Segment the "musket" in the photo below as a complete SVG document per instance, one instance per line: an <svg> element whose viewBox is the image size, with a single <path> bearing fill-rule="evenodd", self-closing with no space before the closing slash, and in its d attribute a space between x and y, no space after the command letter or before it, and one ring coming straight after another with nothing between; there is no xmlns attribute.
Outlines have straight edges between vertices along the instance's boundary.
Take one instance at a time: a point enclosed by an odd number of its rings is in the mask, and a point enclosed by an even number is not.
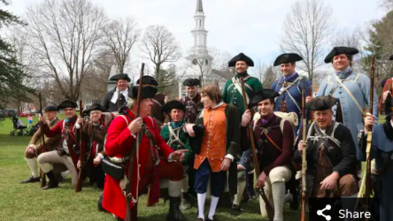
<svg viewBox="0 0 393 221"><path fill-rule="evenodd" d="M302 93L302 158L301 185L302 190L301 193L301 221L305 221L306 217L306 177L307 163L306 156L307 148L306 127L307 121L306 123L305 106L305 99L306 101L305 92L305 81L303 78Z"/></svg>
<svg viewBox="0 0 393 221"><path fill-rule="evenodd" d="M248 132L250 135L251 144L252 150L253 161L257 178L261 173L257 156L256 151L255 141L254 138L253 129L251 125L249 125L248 128ZM274 215L274 209L272 205L270 203L264 191L263 187L261 188L257 187L257 191L261 196L264 201L266 206L266 210L268 214L269 221L273 221ZM243 102L245 110L247 110L248 109L246 96L247 96L244 83L244 77L241 77L241 85Z"/></svg>
<svg viewBox="0 0 393 221"><path fill-rule="evenodd" d="M313 113L310 109L309 114L309 120L311 124L313 121ZM308 92L308 96L313 97L312 90L312 84L309 88ZM301 108L303 109L303 107ZM301 110L303 111L305 110Z"/></svg>
<svg viewBox="0 0 393 221"><path fill-rule="evenodd" d="M86 153L85 145L83 145L83 132L82 125L80 125L79 133L80 133L79 137L80 137L79 143L80 153L79 159L80 163L81 167L80 165L79 172L77 182L75 189L75 192L80 192L82 189L82 184L83 180L85 163ZM82 104L82 100L80 100L79 103L80 113L80 117L82 117L83 108Z"/></svg>
<svg viewBox="0 0 393 221"><path fill-rule="evenodd" d="M133 145L131 151L128 167L127 179L128 181L126 185L126 215L124 220L127 221L136 221L137 217L137 206L138 202L134 200L132 210L130 209L131 201L133 200L132 191L132 177L133 169L135 158L134 156L136 151L136 148L139 148L140 140L141 137L139 133L135 136L137 136L136 141L136 145ZM142 80L144 73L144 68L145 64L143 62L140 73L137 100L137 109L136 118L138 118L139 117L140 109L141 98Z"/></svg>
<svg viewBox="0 0 393 221"><path fill-rule="evenodd" d="M40 128L42 136L42 145L43 143L41 150L42 150L41 153L44 153L46 148L45 139L44 133L42 127L43 129L43 124L40 120ZM46 186L46 176L42 169L40 167L41 184L41 188ZM44 113L42 105L42 101L41 92L39 93L39 97L40 111L42 116L44 116Z"/></svg>
<svg viewBox="0 0 393 221"><path fill-rule="evenodd" d="M358 199L362 196L364 190L364 207L365 211L368 211L369 200L371 193L371 156L370 151L371 153L372 137L372 132L373 126L369 125L367 129L367 136L366 157L366 173L364 173L361 186L358 195ZM374 86L374 74L375 72L374 57L372 57L371 66L370 87L370 98L369 109L369 113L373 114L373 108ZM365 218L366 221L369 219Z"/></svg>

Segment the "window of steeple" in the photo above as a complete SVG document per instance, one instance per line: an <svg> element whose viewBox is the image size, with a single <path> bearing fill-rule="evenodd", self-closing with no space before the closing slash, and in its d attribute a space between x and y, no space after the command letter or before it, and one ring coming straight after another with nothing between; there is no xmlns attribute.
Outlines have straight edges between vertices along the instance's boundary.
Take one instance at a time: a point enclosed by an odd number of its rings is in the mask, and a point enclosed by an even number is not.
<svg viewBox="0 0 393 221"><path fill-rule="evenodd" d="M199 27L201 27L201 20L199 20Z"/></svg>

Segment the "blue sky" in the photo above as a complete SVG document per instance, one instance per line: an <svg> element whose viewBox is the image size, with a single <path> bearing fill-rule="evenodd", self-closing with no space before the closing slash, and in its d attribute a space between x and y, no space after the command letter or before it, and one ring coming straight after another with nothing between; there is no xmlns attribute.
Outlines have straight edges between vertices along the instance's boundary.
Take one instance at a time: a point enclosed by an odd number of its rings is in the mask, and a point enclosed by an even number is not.
<svg viewBox="0 0 393 221"><path fill-rule="evenodd" d="M205 25L208 32L208 46L217 48L235 55L240 52L244 52L255 60L271 64L280 52L279 44L283 22L294 0L276 0L272 1L260 0L204 0L203 4L206 17ZM193 40L191 33L194 24L193 19L196 4L196 0L93 0L96 4L103 6L110 17L124 16L133 16L138 21L139 27L143 29L149 25L160 24L166 26L175 36L180 43L184 53L192 46ZM334 22L338 29L348 28L353 29L373 20L382 18L386 12L379 5L381 0L329 0L325 2L333 9ZM26 6L40 1L38 0L13 0L12 4L6 8L18 15L23 15ZM138 54L138 50L136 46L133 50Z"/></svg>

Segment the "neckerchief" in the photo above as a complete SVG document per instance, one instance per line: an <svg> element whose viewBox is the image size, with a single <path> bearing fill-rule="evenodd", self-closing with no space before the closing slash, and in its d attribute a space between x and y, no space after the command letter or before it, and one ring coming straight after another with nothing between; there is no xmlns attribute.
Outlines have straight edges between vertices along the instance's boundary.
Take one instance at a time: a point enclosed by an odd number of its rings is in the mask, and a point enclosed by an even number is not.
<svg viewBox="0 0 393 221"><path fill-rule="evenodd" d="M275 115L273 114L266 116L262 116L261 114L261 122L263 127L267 125L273 117Z"/></svg>
<svg viewBox="0 0 393 221"><path fill-rule="evenodd" d="M295 72L289 75L290 76L285 76L283 77L284 81L290 81L298 74Z"/></svg>
<svg viewBox="0 0 393 221"><path fill-rule="evenodd" d="M236 73L236 78L239 79L242 77L247 77L248 75L247 71L246 71L242 73Z"/></svg>
<svg viewBox="0 0 393 221"><path fill-rule="evenodd" d="M351 68L349 67L344 70L342 71L336 71L336 75L341 79L346 79L352 72Z"/></svg>
<svg viewBox="0 0 393 221"><path fill-rule="evenodd" d="M182 126L184 122L184 120L183 118L180 122L176 123L175 124L172 120L171 123L173 129L174 127L174 129Z"/></svg>

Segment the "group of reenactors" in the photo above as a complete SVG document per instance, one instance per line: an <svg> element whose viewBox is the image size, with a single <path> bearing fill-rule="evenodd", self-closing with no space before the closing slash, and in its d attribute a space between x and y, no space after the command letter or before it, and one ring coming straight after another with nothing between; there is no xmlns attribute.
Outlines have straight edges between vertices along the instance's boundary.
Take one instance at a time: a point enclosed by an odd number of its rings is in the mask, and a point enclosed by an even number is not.
<svg viewBox="0 0 393 221"><path fill-rule="evenodd" d="M393 191L390 187L393 183L393 168L391 164L393 157L393 88L392 77L386 81L381 99L370 99L370 92L374 90L367 75L358 73L351 68L353 56L359 52L356 48L336 47L325 58L325 63L331 63L335 71L323 79L316 96L312 98L310 81L296 72L296 63L303 58L295 53L286 53L277 57L273 65L279 66L283 75L273 83L270 89L263 89L261 82L246 71L254 65L251 58L241 53L229 61L229 67L234 67L236 74L228 81L222 91L215 83L201 87L198 79L187 79L183 82L187 95L183 99L167 101L161 108L168 118L161 127L152 116L153 98L157 93L158 82L152 76L144 76L130 87L130 78L125 74L117 74L112 79L117 81L117 87L108 93L101 104L96 103L77 116L75 102L67 100L57 106L46 106L44 110L46 116L40 116L41 127L33 137L25 152L26 160L32 175L22 183L40 182L40 174L37 169L37 160L43 176L48 177L49 181L42 189L57 188L67 170L70 175L74 187L83 170L87 171L82 178L89 177L90 183L96 182L98 188L104 189L99 201L99 208L112 214L119 220L136 220L139 196L148 191L148 206L153 206L161 196L162 183L166 181L170 205L166 220L188 221L182 212L196 205L197 209L197 220L217 220L216 210L219 205L230 204L233 217L241 214L245 196L253 196L256 187L262 216L277 221L284 221L284 203L291 202L291 209L298 210L300 190L300 169L303 163L307 163L306 178L306 198L357 197L360 187L361 161L366 161L367 132L373 124L371 156L376 161L372 171L374 179L378 183L380 196L379 213L381 221L391 220L393 216ZM383 105L386 116L385 123L378 125L378 105ZM356 206L349 203L342 203L343 208L353 210ZM61 109L67 118L60 120L56 115ZM205 214L205 203L210 197L210 209ZM86 149L85 159L80 158L81 147ZM374 113L369 113L364 109L373 105ZM45 144L39 140L45 138ZM130 187L131 193L125 190Z"/></svg>

